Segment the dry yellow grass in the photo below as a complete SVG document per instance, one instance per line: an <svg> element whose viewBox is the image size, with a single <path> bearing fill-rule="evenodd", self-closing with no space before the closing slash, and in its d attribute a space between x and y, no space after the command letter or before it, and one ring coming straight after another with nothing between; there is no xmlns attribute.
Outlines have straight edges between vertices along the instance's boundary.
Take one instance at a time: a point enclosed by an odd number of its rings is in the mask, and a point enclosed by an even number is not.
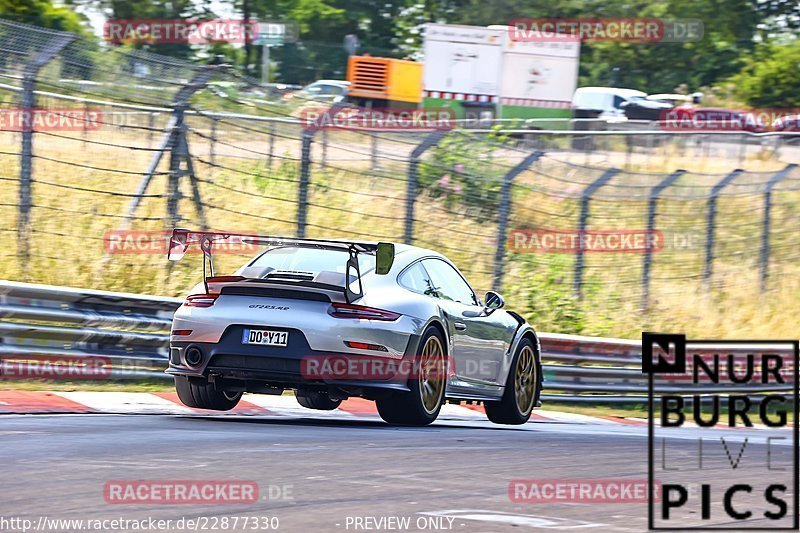
<svg viewBox="0 0 800 533"><path fill-rule="evenodd" d="M780 233L769 291L762 295L758 292L757 249L759 210L750 197L728 205L721 214L720 240L733 249L745 234L753 241L742 244L739 255L725 254L715 265L714 290L706 290L698 279L702 250L674 250L655 257L651 304L647 312L640 309L642 255L587 256L587 297L579 304L572 299L571 256L558 265L553 257L515 258L509 264L504 284L509 306L526 312L530 321L546 330L636 338L644 331L680 331L696 337L769 338L796 338L797 304L793 303L800 281L793 259L793 233ZM2 278L30 282L174 296L183 294L200 279L200 257L195 255L173 265L161 254L106 254L104 235L119 227L131 198L81 190L103 190L129 194L135 191L141 176L111 170L141 173L153 152L129 149L148 146L142 139L118 133L112 136L92 132L88 140L112 140L119 148L81 142L81 135L36 135L35 146L31 250L33 258L26 269L20 262L14 244L17 219L18 156L0 155L4 180L0 182L0 225L7 244L0 252ZM401 240L405 207L405 162L383 159L381 173L369 172L368 145L357 145L358 139L334 138L327 154L331 167L313 166L307 236L351 237ZM264 159L242 158L249 153L218 147L217 161L228 169L213 169L202 163L195 163L211 229L284 235L296 234L298 161L276 158L271 172ZM466 209L445 205L442 199L423 194L417 199L415 233L417 244L442 251L454 260L479 290L491 288L497 223L480 220ZM561 215L574 228L577 205L573 191L565 191L565 200L533 190L515 193L511 227L558 227ZM610 228L643 227L647 203L641 198L626 205L625 217L619 217L619 204L597 204L595 222ZM165 198L143 198L132 229L159 231L167 227ZM630 164L647 169L701 168L693 154L669 154L664 160L633 158ZM179 209L184 227L199 227L188 184L183 182ZM702 228L704 201L698 201L698 207L675 204L689 224ZM541 305L541 286L530 283L547 268L556 268L556 275L544 289L556 295ZM230 272L242 264L249 255L217 255L217 272ZM784 228L793 223L796 204L788 200L777 209L776 218ZM0 152L18 152L18 135L0 132ZM276 156L295 154L299 145L285 138L277 144ZM582 308L580 320L558 320L561 307ZM147 193L164 195L167 187L164 174L152 181ZM533 172L520 177L520 185L542 186L544 177ZM755 152L750 162L762 171L781 167L780 162L756 160ZM262 142L253 139L243 146L258 153L267 150ZM241 134L220 137L232 144L246 142ZM731 170L719 161L701 170ZM398 145L397 159L405 158L404 145ZM753 227L736 232L736 226L745 223ZM320 161L319 146L315 146L315 161ZM70 165L57 161L68 161L93 168ZM195 142L196 153L207 149ZM585 182L588 178L578 175L574 179ZM166 172L166 160L159 170Z"/></svg>

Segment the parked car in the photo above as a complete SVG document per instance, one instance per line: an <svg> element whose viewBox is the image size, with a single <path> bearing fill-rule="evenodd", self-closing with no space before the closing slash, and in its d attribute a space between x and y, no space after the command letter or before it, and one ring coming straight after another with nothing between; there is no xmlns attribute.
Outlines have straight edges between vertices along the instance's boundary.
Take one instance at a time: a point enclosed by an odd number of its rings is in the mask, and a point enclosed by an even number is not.
<svg viewBox="0 0 800 533"><path fill-rule="evenodd" d="M625 119L624 104L638 100L643 100L647 96L644 92L632 89L605 87L583 87L576 89L571 103L575 118L623 119Z"/></svg>
<svg viewBox="0 0 800 533"><path fill-rule="evenodd" d="M266 92L265 97L276 99L282 98L287 95L298 91L302 89L302 86L293 84L275 83L269 83L262 86Z"/></svg>
<svg viewBox="0 0 800 533"><path fill-rule="evenodd" d="M655 94L646 95L646 100L664 102L670 104L674 107L676 106L690 104L693 100L692 96L674 93L659 93Z"/></svg>
<svg viewBox="0 0 800 533"><path fill-rule="evenodd" d="M350 82L339 80L320 80L307 85L298 91L286 95L288 99L308 100L317 102L338 103L345 100Z"/></svg>
<svg viewBox="0 0 800 533"><path fill-rule="evenodd" d="M213 247L233 240L268 247L231 276L206 276L189 294L173 318L168 373L174 376L178 397L189 407L226 411L236 406L244 392L278 394L293 389L300 404L311 409L333 410L347 397L359 396L376 402L379 415L389 423L420 425L433 423L445 401L483 401L488 418L495 423L516 424L526 423L539 399L542 379L539 342L535 330L518 313L504 310L504 298L490 290L482 301L450 260L434 251L402 244L235 235L174 230L170 243L170 259L180 259L189 246L201 246L207 263L211 264Z"/></svg>
<svg viewBox="0 0 800 533"><path fill-rule="evenodd" d="M629 120L650 121L658 121L662 119L663 115L675 106L668 102L657 100L653 100L641 98L635 98L622 103L622 108L626 118Z"/></svg>

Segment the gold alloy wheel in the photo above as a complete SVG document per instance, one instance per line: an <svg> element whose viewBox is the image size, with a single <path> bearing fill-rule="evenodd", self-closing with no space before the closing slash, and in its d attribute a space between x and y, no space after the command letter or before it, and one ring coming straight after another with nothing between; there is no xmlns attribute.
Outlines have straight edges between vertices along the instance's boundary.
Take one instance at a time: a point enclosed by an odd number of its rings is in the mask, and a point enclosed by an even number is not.
<svg viewBox="0 0 800 533"><path fill-rule="evenodd" d="M428 414L433 414L437 409L441 402L445 387L444 356L444 351L440 340L435 335L428 338L421 353L418 375L420 393L423 407Z"/></svg>
<svg viewBox="0 0 800 533"><path fill-rule="evenodd" d="M532 408L536 383L536 368L533 348L529 346L525 346L520 353L515 373L515 394L517 406L520 413L527 414Z"/></svg>

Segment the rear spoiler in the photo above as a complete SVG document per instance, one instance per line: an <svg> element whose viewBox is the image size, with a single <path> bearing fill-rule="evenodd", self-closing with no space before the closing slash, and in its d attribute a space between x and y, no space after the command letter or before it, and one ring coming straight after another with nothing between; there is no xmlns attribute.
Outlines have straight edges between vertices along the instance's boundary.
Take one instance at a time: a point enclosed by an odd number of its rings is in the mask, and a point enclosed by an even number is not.
<svg viewBox="0 0 800 533"><path fill-rule="evenodd" d="M219 232L195 231L183 229L174 229L170 238L168 250L168 260L175 261L181 260L190 246L198 245L203 253L203 269L204 283L208 292L208 278L214 276L212 255L214 243L235 244L248 244L258 246L290 246L346 251L350 254L346 264L344 293L345 299L349 303L363 296L363 289L357 257L359 253L376 254L376 274L383 275L388 273L393 263L395 254L394 244L383 242L373 242L342 240L294 238L274 236ZM351 290L350 274L354 272L358 285L358 292ZM206 262L209 266L207 274Z"/></svg>

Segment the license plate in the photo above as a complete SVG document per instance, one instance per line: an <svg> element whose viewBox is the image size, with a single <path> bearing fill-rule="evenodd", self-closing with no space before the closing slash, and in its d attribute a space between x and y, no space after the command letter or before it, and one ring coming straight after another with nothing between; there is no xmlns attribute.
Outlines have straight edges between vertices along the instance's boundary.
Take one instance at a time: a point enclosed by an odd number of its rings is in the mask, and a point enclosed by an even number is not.
<svg viewBox="0 0 800 533"><path fill-rule="evenodd" d="M244 344L250 344L285 347L288 343L288 332L256 329L245 329L243 333L242 342Z"/></svg>

